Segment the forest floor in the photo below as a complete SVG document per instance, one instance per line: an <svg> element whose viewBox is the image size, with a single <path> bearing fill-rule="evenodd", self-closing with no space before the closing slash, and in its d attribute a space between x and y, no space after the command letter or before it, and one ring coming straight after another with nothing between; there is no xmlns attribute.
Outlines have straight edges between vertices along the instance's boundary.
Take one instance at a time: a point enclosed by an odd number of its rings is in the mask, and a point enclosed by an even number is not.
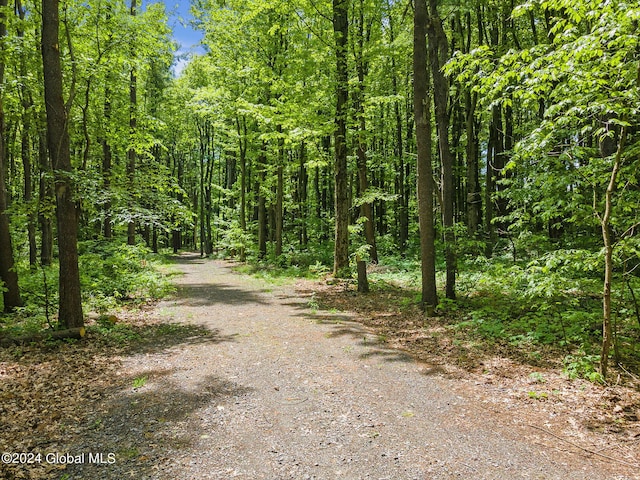
<svg viewBox="0 0 640 480"><path fill-rule="evenodd" d="M294 285L274 286L254 277L234 273L232 264L187 254L178 257L177 293L173 298L141 309L97 321L83 342L41 344L0 349L0 478L62 479L368 479L640 479L640 392L625 385L600 386L581 380L568 380L552 362L523 362L497 347L482 349L452 337L445 319L426 319L398 301L401 291L357 295L349 284L332 285L304 280Z"/></svg>

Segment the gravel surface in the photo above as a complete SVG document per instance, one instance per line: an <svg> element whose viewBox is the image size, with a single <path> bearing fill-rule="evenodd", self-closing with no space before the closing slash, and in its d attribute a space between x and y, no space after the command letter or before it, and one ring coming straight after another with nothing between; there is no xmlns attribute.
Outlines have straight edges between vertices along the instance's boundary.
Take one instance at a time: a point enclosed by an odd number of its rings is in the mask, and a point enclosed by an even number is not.
<svg viewBox="0 0 640 480"><path fill-rule="evenodd" d="M210 335L124 357L120 374L128 379L127 388L117 388L97 406L92 418L97 428L74 445L75 451L116 452L115 464L68 466L66 478L139 479L465 479L634 479L637 472L596 457L542 445L543 433L482 406L475 398L472 385L466 391L455 387L454 380L443 377L398 350L390 350L346 313L311 310L309 299L290 286L275 288L253 278L233 273L228 263L206 260L193 255L181 255L178 266L185 274L177 278L178 292L174 299L160 303L156 312L168 321L205 326ZM143 385L132 389L131 378L147 378Z"/></svg>

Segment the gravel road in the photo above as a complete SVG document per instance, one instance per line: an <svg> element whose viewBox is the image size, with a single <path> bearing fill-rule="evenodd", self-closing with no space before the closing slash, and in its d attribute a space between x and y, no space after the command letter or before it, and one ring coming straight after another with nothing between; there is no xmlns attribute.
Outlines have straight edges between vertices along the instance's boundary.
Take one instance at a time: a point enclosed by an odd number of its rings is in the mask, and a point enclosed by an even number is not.
<svg viewBox="0 0 640 480"><path fill-rule="evenodd" d="M71 478L99 478L198 479L512 479L640 479L611 470L611 465L595 457L548 446L539 440L544 434L486 408L474 398L474 391L453 388L455 380L440 375L398 351L389 349L345 313L312 310L309 296L290 287L273 287L253 278L233 273L227 263L182 254L179 260L178 294L158 306L158 312L169 321L201 325L214 332L208 341L193 341L124 358L124 371L130 376L147 377L145 385L111 400L111 417L105 419L105 442L120 445L119 458L129 449L133 453L118 466L85 467Z"/></svg>

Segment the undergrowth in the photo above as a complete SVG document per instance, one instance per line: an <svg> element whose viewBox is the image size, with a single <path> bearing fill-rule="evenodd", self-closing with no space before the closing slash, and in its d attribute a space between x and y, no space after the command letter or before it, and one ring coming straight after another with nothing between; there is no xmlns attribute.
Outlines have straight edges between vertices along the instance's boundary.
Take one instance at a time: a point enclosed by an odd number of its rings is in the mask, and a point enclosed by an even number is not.
<svg viewBox="0 0 640 480"><path fill-rule="evenodd" d="M167 296L173 289L167 274L167 259L162 255L154 255L144 246L136 245L132 246L104 241L86 241L79 244L79 261L81 286L83 295L83 311L103 313L116 310L124 305L135 305ZM18 336L34 334L47 328L57 328L58 282L58 265L56 261L50 266L40 266L33 270L24 262L18 262L18 268L23 306L11 313L0 316L0 336Z"/></svg>
<svg viewBox="0 0 640 480"><path fill-rule="evenodd" d="M482 346L501 345L501 351L510 351L520 357L532 360L551 355L569 378L585 378L595 382L603 381L597 369L602 338L602 281L599 276L601 259L598 253L578 248L553 250L545 253L524 251L518 244L514 243L523 258L515 258L512 250L488 259L477 252L473 255L460 255L457 283L457 300L444 299L444 266L440 258L437 277L440 299L437 311L455 335ZM614 362L636 372L640 372L640 324L632 293L640 287L640 278L618 275L613 288L615 334ZM402 290L403 294L394 296L393 308L408 312L420 302L420 262L414 257L385 256L378 265L369 266L369 278L372 294ZM305 256L305 261L295 264L292 256L287 263L262 261L237 267L241 272L280 282L293 277L321 277L330 272L330 264L317 260L313 262Z"/></svg>

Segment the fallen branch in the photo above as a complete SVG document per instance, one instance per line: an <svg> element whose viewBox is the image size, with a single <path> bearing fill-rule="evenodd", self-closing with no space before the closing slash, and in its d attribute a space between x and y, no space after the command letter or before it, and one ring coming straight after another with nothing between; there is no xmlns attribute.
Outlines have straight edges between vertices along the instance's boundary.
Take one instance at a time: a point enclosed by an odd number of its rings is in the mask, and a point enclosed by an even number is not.
<svg viewBox="0 0 640 480"><path fill-rule="evenodd" d="M573 446L588 453L616 462L629 466L636 468L640 468L640 465L632 463L613 457L608 456L600 453L583 447L567 439L557 435L550 431L538 426L529 424L528 426L541 431L560 440Z"/></svg>
<svg viewBox="0 0 640 480"><path fill-rule="evenodd" d="M74 328L62 330L45 331L44 333L41 333L16 337L0 337L0 347L6 347L14 345L21 345L53 339L53 340L68 339L80 339L84 338L86 331L84 327Z"/></svg>

